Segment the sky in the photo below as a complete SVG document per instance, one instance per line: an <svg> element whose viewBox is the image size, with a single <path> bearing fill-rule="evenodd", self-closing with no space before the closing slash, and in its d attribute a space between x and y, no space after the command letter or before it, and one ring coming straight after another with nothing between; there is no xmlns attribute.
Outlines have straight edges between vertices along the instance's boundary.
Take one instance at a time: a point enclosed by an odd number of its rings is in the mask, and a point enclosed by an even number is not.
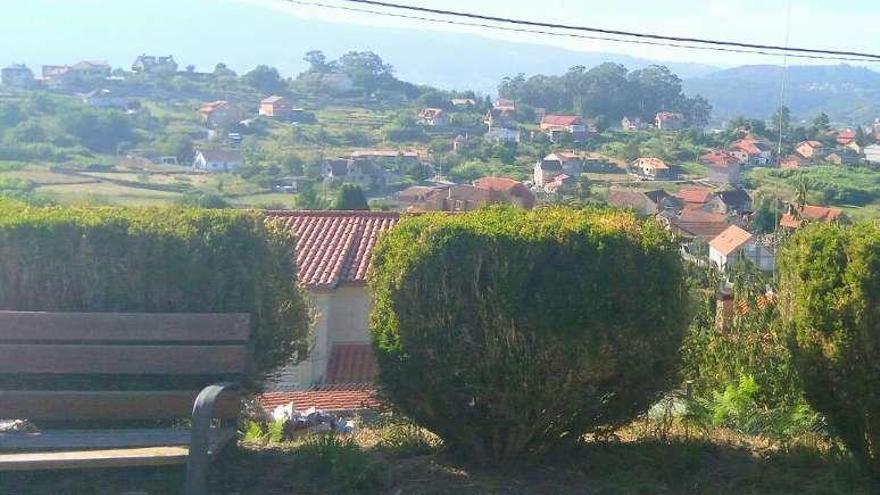
<svg viewBox="0 0 880 495"><path fill-rule="evenodd" d="M0 0L0 65L23 61L35 68L42 64L70 63L83 59L106 60L117 66L128 66L138 53L174 54L182 66L193 62L200 69L209 69L220 60L241 71L260 63L269 63L288 73L302 69L301 54L309 49L328 47L330 52L383 46L378 40L387 32L385 43L395 43L395 38L406 39L407 33L435 36L438 41L453 39L459 32L469 32L484 37L524 43L548 44L572 50L616 53L671 62L689 62L722 66L758 63L782 64L782 56L768 57L677 49L497 31L375 16L292 3L285 0ZM785 44L788 0L505 0L396 0L400 3L500 16L678 36L699 37L779 45ZM850 0L844 9L830 0L791 0L790 46L872 52L880 52L880 3L875 0ZM341 0L301 0L349 6Z"/></svg>

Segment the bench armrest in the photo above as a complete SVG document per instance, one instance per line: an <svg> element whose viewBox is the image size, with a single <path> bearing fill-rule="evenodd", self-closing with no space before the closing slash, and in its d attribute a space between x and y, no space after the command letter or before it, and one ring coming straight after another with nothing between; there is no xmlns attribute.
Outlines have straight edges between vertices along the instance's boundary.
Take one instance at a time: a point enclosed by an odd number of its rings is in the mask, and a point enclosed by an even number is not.
<svg viewBox="0 0 880 495"><path fill-rule="evenodd" d="M229 382L209 385L202 390L195 399L192 415L191 438L189 453L187 460L187 471L186 484L184 492L187 495L204 495L206 487L206 478L208 462L209 436L215 402L219 395L225 390L238 387L238 384Z"/></svg>

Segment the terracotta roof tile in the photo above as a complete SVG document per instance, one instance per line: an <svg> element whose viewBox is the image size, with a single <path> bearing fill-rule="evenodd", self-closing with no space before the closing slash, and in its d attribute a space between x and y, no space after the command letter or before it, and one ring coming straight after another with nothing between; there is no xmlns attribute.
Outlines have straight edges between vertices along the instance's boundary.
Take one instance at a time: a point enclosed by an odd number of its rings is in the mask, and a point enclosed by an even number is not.
<svg viewBox="0 0 880 495"><path fill-rule="evenodd" d="M326 379L327 384L360 384L371 383L375 380L378 370L375 354L370 343L337 343L332 346L330 356L328 361Z"/></svg>
<svg viewBox="0 0 880 495"><path fill-rule="evenodd" d="M312 407L326 411L349 411L376 408L381 404L373 387L353 387L347 388L333 387L327 388L317 387L311 390L283 392L274 392L266 393L258 397L260 404L269 411L280 405L285 405L292 402L295 410L304 410Z"/></svg>
<svg viewBox="0 0 880 495"><path fill-rule="evenodd" d="M566 115L547 115L542 118L541 125L544 126L567 126L583 124L583 120L580 116Z"/></svg>
<svg viewBox="0 0 880 495"><path fill-rule="evenodd" d="M372 252L379 235L393 226L399 221L399 214L392 212L302 211L300 212L268 212L268 218L282 221L293 231L297 238L296 259L299 280L302 285L314 289L332 289L344 283L365 283Z"/></svg>
<svg viewBox="0 0 880 495"><path fill-rule="evenodd" d="M789 213L785 213L780 220L780 225L787 228L795 229L799 228L803 220L821 221L826 223L830 223L838 219L842 214L842 210L835 208L810 205L806 205L803 207L798 208L798 215L796 216Z"/></svg>
<svg viewBox="0 0 880 495"><path fill-rule="evenodd" d="M748 242L753 238L752 234L738 226L732 225L725 230L720 234L708 243L712 248L726 256L730 254Z"/></svg>
<svg viewBox="0 0 880 495"><path fill-rule="evenodd" d="M694 188L690 189L681 189L675 196L685 203L700 204L705 204L711 199L713 192L711 189L705 188Z"/></svg>

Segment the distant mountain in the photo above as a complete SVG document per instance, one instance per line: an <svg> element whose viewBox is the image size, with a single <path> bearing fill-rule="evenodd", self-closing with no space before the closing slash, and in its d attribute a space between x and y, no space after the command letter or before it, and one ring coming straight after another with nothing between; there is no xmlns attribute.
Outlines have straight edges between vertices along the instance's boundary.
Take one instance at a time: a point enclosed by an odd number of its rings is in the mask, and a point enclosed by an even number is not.
<svg viewBox="0 0 880 495"><path fill-rule="evenodd" d="M821 112L827 113L833 121L848 124L864 123L880 117L880 73L866 68L843 65L830 66L793 66L788 68L785 101L796 119L809 119ZM689 94L699 93L706 97L714 107L713 117L721 120L740 115L757 118L768 118L779 105L784 70L781 66L755 65L724 70L685 80L685 91Z"/></svg>

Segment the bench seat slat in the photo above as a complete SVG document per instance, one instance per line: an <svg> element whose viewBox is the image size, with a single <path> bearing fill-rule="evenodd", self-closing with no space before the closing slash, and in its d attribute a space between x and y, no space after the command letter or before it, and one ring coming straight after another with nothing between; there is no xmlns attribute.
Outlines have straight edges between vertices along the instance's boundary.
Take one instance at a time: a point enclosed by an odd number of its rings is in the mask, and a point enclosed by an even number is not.
<svg viewBox="0 0 880 495"><path fill-rule="evenodd" d="M200 391L4 391L0 390L0 418L17 419L28 419L34 421L69 421L92 420L116 421L133 420L165 420L189 417L192 411L195 398ZM231 390L221 394L215 404L214 417L222 419L233 419L238 416L240 396L238 391Z"/></svg>
<svg viewBox="0 0 880 495"><path fill-rule="evenodd" d="M241 373L245 369L247 357L247 347L242 345L223 345L219 346L187 345L152 346L148 345L84 345L0 344L0 373L61 374L98 374L185 375Z"/></svg>
<svg viewBox="0 0 880 495"><path fill-rule="evenodd" d="M209 314L89 313L26 312L16 311L0 311L0 342L30 341L63 342L113 341L158 342L190 341L195 342L246 341L249 334L249 314Z"/></svg>
<svg viewBox="0 0 880 495"><path fill-rule="evenodd" d="M94 449L138 448L169 446L188 446L190 442L190 431L185 429L117 429L115 430L52 430L34 433L16 432L0 433L0 452L25 451L42 451L49 450L56 451ZM230 438L229 433L232 429L221 429L213 428L210 433L211 445Z"/></svg>
<svg viewBox="0 0 880 495"><path fill-rule="evenodd" d="M22 471L119 467L156 466L182 464L186 462L189 447L173 446L175 447L156 447L146 448L79 451L0 454L0 471Z"/></svg>

